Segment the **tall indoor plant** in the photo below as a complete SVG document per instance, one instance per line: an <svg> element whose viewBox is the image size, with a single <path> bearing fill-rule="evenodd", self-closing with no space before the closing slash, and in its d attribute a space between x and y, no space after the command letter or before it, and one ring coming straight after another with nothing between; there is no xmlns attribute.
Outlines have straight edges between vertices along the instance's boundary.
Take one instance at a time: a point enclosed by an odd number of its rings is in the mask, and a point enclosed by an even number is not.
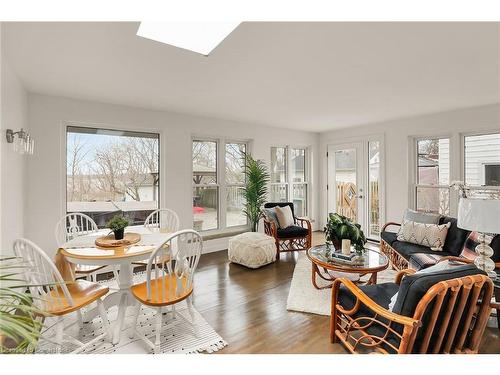
<svg viewBox="0 0 500 375"><path fill-rule="evenodd" d="M357 252L361 252L364 250L364 246L366 242L366 238L359 224L355 223L346 217L335 213L330 213L328 219L326 227L324 228L326 241L334 245L334 246L338 251L341 247L341 243L343 239L349 239Z"/></svg>
<svg viewBox="0 0 500 375"><path fill-rule="evenodd" d="M244 158L245 162L245 174L246 180L244 189L245 207L243 211L249 220L250 222L252 231L256 232L258 228L258 223L261 217L261 209L266 200L268 188L268 184L270 179L269 173L267 167L263 161L254 159L251 155L245 154Z"/></svg>

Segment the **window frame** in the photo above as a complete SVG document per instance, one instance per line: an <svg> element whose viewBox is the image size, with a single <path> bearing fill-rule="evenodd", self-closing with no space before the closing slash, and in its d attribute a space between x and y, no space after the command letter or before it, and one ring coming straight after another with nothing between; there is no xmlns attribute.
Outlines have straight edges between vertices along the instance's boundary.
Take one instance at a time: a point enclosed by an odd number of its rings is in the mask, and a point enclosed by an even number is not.
<svg viewBox="0 0 500 375"><path fill-rule="evenodd" d="M166 202L166 185L165 181L166 175L166 163L162 163L162 156L165 152L165 134L163 130L158 128L140 128L131 126L106 123L100 123L76 121L64 121L60 123L60 171L61 171L59 184L61 193L59 212L61 217L66 216L68 203L67 194L67 156L68 148L67 137L69 128L84 128L96 130L102 130L150 134L154 134L158 135L158 174L159 172L158 184L157 207L160 209L162 202Z"/></svg>
<svg viewBox="0 0 500 375"><path fill-rule="evenodd" d="M417 210L418 194L418 188L433 189L448 189L448 213L443 213L443 215L449 215L453 212L451 190L450 186L452 179L452 167L453 149L452 136L447 134L438 135L412 137L411 157L412 169L411 200L413 209ZM448 177L449 181L448 185L436 184L421 184L419 181L419 157L418 142L425 140L439 140L441 139L448 139L449 149L449 156Z"/></svg>
<svg viewBox="0 0 500 375"><path fill-rule="evenodd" d="M204 186L212 187L217 186L218 192L217 201L218 205L217 210L217 228L210 229L199 231L205 235L236 232L248 229L250 225L247 218L247 225L227 226L227 216L226 218L227 208L226 195L227 193L225 155L226 149L226 144L236 143L245 144L246 153L251 153L251 140L220 137L213 137L201 135L191 135L191 176L192 186L191 191L196 186L202 186L200 185L195 185L192 180L193 171L192 170L192 145L194 141L211 142L215 142L217 147L216 158L216 168L217 184L204 184ZM191 222L194 222L194 213L192 213L192 218ZM233 184L228 185L233 186Z"/></svg>
<svg viewBox="0 0 500 375"><path fill-rule="evenodd" d="M496 130L491 130L487 131L482 131L466 132L460 133L460 179L466 184L466 166L467 168L466 159L466 138L469 137L487 135L500 134L500 131ZM483 189L492 190L500 190L500 186L490 185L472 185L468 186L471 190L479 190ZM485 172L485 165L496 165L500 164L500 162L487 162L482 164L481 172L483 177Z"/></svg>
<svg viewBox="0 0 500 375"><path fill-rule="evenodd" d="M306 187L305 212L304 217L310 217L310 211L311 203L310 205L311 196L310 192L311 180L311 150L310 146L296 145L295 144L283 145L277 145L270 146L270 165L272 165L272 148L285 148L285 182L270 182L270 189L274 186L285 186L286 192L286 202L293 202L294 197L293 192L293 187L296 185L302 185ZM293 149L305 150L304 155L305 159L304 164L305 171L304 176L305 182L296 182L292 181L292 163L290 162Z"/></svg>

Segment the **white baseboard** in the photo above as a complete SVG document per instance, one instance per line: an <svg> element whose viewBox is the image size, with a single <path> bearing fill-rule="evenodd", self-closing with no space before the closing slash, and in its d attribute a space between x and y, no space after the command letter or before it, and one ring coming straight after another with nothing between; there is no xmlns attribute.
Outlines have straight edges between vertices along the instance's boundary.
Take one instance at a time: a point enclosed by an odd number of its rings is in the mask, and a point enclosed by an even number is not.
<svg viewBox="0 0 500 375"><path fill-rule="evenodd" d="M220 238L209 240L207 240L203 242L203 249L202 254L206 254L228 249L228 243L230 238L233 238L231 237L222 237L224 238Z"/></svg>

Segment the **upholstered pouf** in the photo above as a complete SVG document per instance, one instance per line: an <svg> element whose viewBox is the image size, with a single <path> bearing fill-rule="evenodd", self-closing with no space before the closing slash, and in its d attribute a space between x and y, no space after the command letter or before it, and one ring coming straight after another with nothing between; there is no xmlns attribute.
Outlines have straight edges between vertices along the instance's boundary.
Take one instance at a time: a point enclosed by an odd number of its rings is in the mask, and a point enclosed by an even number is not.
<svg viewBox="0 0 500 375"><path fill-rule="evenodd" d="M250 268L258 268L273 262L276 260L276 246L273 238L262 233L248 232L236 236L230 239L229 242L228 257L231 262L240 264Z"/></svg>

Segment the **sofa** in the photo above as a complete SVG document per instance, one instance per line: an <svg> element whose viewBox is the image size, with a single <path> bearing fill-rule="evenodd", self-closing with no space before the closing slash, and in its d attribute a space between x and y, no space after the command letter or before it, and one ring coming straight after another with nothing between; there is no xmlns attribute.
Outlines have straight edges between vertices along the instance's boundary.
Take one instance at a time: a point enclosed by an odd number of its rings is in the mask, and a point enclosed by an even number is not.
<svg viewBox="0 0 500 375"><path fill-rule="evenodd" d="M464 248L471 232L457 227L457 219L449 216L440 216L438 223L440 225L450 223L448 231L442 251L435 251L428 247L411 243L400 241L397 238L397 228L402 225L394 222L390 222L384 225L381 232L381 250L389 259L394 269L401 270L409 268L417 270L423 269L433 265L445 258L451 259L456 258L467 258L471 263L474 258L470 256L470 252L467 254ZM500 235L495 235L490 244L494 251L492 258L496 265L498 274L500 267Z"/></svg>

